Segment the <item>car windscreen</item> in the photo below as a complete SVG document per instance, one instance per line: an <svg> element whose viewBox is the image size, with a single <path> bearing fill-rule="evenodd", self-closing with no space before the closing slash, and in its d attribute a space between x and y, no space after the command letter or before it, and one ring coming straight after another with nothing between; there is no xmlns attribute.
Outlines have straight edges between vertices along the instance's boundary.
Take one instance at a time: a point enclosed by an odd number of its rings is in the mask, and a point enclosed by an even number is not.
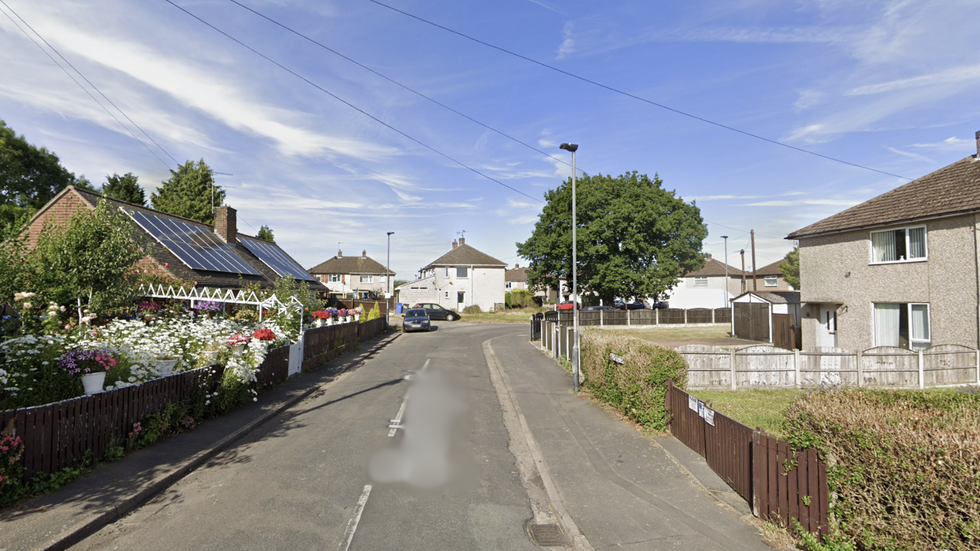
<svg viewBox="0 0 980 551"><path fill-rule="evenodd" d="M419 309L414 309L408 311L405 317L427 317L425 310Z"/></svg>

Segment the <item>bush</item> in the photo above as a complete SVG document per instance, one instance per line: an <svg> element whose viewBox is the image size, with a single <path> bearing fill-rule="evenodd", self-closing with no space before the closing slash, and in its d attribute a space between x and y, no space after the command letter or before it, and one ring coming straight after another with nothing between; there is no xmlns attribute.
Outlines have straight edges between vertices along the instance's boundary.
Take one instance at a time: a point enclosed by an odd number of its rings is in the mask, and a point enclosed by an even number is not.
<svg viewBox="0 0 980 551"><path fill-rule="evenodd" d="M515 290L505 293L505 304L507 308L529 308L536 305L533 294L530 290L522 289L515 289Z"/></svg>
<svg viewBox="0 0 980 551"><path fill-rule="evenodd" d="M634 338L608 335L593 330L582 333L581 372L583 384L597 398L608 403L632 420L652 430L666 431L666 414L665 401L668 379L672 379L677 387L685 388L687 380L687 366L682 357L675 351ZM620 364L610 359L610 354L615 354L623 359L624 363Z"/></svg>
<svg viewBox="0 0 980 551"><path fill-rule="evenodd" d="M848 539L860 550L976 549L980 543L980 460L980 394L952 390L894 391L850 389L809 393L789 407L785 426L788 440L799 448L816 447L828 461L828 482L837 499L831 506L834 531Z"/></svg>
<svg viewBox="0 0 980 551"><path fill-rule="evenodd" d="M476 304L465 307L463 311L464 314L477 314L482 313L482 310L480 306Z"/></svg>

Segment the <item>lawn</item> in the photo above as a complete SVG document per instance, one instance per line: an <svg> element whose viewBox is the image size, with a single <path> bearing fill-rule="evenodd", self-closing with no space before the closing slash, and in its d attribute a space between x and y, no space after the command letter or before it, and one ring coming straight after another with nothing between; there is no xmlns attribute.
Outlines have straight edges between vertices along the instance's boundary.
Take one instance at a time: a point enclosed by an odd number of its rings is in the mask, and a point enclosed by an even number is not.
<svg viewBox="0 0 980 551"><path fill-rule="evenodd" d="M526 324L530 322L530 317L537 313L551 310L551 308L530 308L526 309L508 309L497 312L485 312L473 314L463 313L461 320L464 321L478 323L513 324Z"/></svg>
<svg viewBox="0 0 980 551"><path fill-rule="evenodd" d="M730 325L698 326L664 326L649 328L625 329L601 329L613 334L652 341L673 341L691 339L725 339L730 338Z"/></svg>
<svg viewBox="0 0 980 551"><path fill-rule="evenodd" d="M772 435L780 438L784 436L782 430L783 412L795 399L806 391L793 389L782 389L780 390L698 390L689 392L706 403L710 403L713 409L752 428L760 428Z"/></svg>

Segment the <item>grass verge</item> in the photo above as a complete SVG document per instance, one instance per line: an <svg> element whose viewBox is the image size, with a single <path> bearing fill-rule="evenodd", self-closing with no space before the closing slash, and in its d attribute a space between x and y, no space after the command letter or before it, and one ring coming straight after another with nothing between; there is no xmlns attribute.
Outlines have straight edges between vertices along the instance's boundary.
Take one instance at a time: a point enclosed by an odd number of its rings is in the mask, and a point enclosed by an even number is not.
<svg viewBox="0 0 980 551"><path fill-rule="evenodd" d="M759 428L776 437L784 438L783 422L785 418L784 412L794 400L806 392L802 390L785 389L781 390L695 390L690 393L705 402L711 404L712 409L746 425L752 428Z"/></svg>

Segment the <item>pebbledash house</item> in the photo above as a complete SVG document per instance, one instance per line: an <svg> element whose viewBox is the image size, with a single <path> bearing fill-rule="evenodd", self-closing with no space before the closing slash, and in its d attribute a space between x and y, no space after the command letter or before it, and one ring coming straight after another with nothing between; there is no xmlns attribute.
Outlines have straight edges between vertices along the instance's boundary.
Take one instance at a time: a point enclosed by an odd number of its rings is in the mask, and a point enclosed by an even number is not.
<svg viewBox="0 0 980 551"><path fill-rule="evenodd" d="M799 240L802 315L802 339L805 347L834 346L855 351L880 346L922 349L935 345L953 344L976 348L980 343L980 186L980 132L976 133L977 153L870 200L789 234L786 239Z"/></svg>
<svg viewBox="0 0 980 551"><path fill-rule="evenodd" d="M436 303L448 309L462 312L464 308L473 305L479 306L482 311L491 311L497 308L503 308L505 287L505 272L506 264L466 244L464 238L460 237L458 241L453 241L451 250L422 269L420 278L415 281L401 285L397 289L399 302L411 305L418 303Z"/></svg>

